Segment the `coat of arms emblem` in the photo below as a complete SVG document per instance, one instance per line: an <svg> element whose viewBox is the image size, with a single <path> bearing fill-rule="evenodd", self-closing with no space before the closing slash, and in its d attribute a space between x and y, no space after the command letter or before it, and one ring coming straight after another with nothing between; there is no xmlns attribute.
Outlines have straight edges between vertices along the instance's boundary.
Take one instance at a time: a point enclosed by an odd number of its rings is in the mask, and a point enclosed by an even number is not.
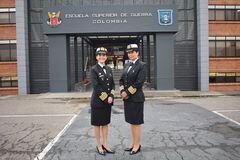
<svg viewBox="0 0 240 160"><path fill-rule="evenodd" d="M52 27L56 27L60 25L62 22L61 18L60 17L60 11L56 12L48 12L48 17L49 17L47 21L47 24Z"/></svg>
<svg viewBox="0 0 240 160"><path fill-rule="evenodd" d="M162 25L171 25L173 22L173 10L171 9L160 9L159 11L158 9L158 14L159 24Z"/></svg>

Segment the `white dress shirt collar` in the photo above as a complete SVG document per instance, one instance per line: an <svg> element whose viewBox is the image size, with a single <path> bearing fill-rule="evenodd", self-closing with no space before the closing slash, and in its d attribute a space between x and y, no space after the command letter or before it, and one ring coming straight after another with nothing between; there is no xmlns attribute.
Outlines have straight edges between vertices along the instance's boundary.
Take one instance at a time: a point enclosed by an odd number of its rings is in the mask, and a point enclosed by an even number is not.
<svg viewBox="0 0 240 160"><path fill-rule="evenodd" d="M135 59L133 62L131 59L130 63L131 61L134 65L136 62L139 58Z"/></svg>
<svg viewBox="0 0 240 160"><path fill-rule="evenodd" d="M99 65L103 68L105 65L98 62Z"/></svg>

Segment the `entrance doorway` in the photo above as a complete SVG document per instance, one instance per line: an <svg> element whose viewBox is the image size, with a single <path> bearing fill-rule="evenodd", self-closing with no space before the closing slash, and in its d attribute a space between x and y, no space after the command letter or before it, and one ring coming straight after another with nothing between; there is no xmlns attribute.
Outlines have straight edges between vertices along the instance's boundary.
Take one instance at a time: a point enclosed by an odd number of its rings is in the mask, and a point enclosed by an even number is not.
<svg viewBox="0 0 240 160"><path fill-rule="evenodd" d="M152 34L143 34L145 35L139 34L141 35L119 35L99 36L91 35L87 36L79 35L70 36L70 65L71 87L71 91L88 91L92 89L90 79L90 71L92 66L96 64L95 53L96 48L103 46L103 47L107 48L108 51L106 64L112 68L116 87L118 87L119 80L121 75L123 71L124 64L128 61L128 57L125 51L128 44L135 43L139 45L140 51L140 56L141 60L147 64L147 73L146 88L150 89L154 88L154 70L155 40L155 36Z"/></svg>
<svg viewBox="0 0 240 160"><path fill-rule="evenodd" d="M94 36L96 37L90 36L89 39L92 43L94 48L95 49L102 46L106 48L107 48L108 51L106 64L112 68L114 70L122 70L125 63L128 59L128 58L125 52L126 46L131 43L135 43L139 44L140 40L141 37L139 36Z"/></svg>

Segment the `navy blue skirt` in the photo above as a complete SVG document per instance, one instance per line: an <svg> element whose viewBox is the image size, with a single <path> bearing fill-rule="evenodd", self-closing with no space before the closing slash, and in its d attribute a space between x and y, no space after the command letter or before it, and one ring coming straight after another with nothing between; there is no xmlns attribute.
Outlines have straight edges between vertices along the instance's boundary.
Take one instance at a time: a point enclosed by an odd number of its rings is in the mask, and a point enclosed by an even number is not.
<svg viewBox="0 0 240 160"><path fill-rule="evenodd" d="M124 101L124 109L125 121L128 123L135 125L139 125L144 123L144 102L132 102Z"/></svg>
<svg viewBox="0 0 240 160"><path fill-rule="evenodd" d="M101 126L108 125L110 123L111 119L111 105L106 105L106 107L100 108L92 108L91 106L91 125L97 126Z"/></svg>

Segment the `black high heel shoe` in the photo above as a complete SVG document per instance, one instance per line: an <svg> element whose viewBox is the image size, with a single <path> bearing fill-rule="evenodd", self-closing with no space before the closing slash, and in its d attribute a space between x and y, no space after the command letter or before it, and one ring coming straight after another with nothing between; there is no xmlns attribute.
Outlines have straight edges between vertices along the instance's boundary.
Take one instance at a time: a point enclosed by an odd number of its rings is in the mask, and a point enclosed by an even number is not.
<svg viewBox="0 0 240 160"><path fill-rule="evenodd" d="M125 147L124 151L132 151L133 147L129 148L130 147L126 148Z"/></svg>
<svg viewBox="0 0 240 160"><path fill-rule="evenodd" d="M103 150L107 152L105 153L115 154L115 151L111 150L108 150L102 145Z"/></svg>
<svg viewBox="0 0 240 160"><path fill-rule="evenodd" d="M101 152L98 148L98 146L96 146L97 152L99 154L105 156L105 154L104 150L102 151Z"/></svg>
<svg viewBox="0 0 240 160"><path fill-rule="evenodd" d="M139 153L141 149L141 145L139 145L139 148L135 151L132 150L130 153L130 155L133 155L138 153L138 151Z"/></svg>

